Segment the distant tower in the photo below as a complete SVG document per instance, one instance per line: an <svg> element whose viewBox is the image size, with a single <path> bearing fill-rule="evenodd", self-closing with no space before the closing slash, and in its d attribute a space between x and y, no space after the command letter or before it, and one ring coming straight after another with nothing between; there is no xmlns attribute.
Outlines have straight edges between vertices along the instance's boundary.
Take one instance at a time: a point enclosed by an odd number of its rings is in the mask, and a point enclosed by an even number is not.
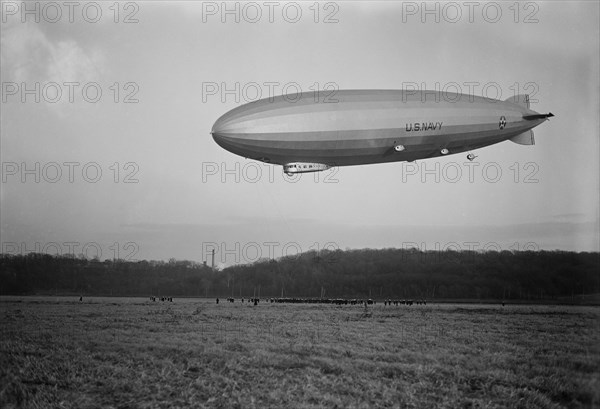
<svg viewBox="0 0 600 409"><path fill-rule="evenodd" d="M216 250L212 249L212 262L211 267L214 271L214 261L215 251Z"/></svg>

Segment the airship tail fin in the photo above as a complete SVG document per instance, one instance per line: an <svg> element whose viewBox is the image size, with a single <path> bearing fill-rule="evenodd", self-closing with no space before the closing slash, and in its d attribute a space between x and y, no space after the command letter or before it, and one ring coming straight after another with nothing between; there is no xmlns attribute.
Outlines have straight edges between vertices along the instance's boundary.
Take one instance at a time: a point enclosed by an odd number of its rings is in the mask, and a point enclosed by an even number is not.
<svg viewBox="0 0 600 409"><path fill-rule="evenodd" d="M529 130L525 132L515 136L509 139L513 142L522 145L535 145L534 134L532 130Z"/></svg>
<svg viewBox="0 0 600 409"><path fill-rule="evenodd" d="M527 94L520 94L509 98L504 101L509 102L516 104L525 108L529 109L530 107L529 95Z"/></svg>
<svg viewBox="0 0 600 409"><path fill-rule="evenodd" d="M525 115L524 114L523 119L528 120L547 119L555 116L551 113L547 113L549 114L537 114Z"/></svg>

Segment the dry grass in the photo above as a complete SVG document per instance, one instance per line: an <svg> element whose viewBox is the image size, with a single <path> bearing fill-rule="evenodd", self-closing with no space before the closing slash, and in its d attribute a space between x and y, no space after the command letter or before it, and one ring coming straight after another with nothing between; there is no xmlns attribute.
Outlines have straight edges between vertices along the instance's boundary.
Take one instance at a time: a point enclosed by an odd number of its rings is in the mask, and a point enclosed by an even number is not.
<svg viewBox="0 0 600 409"><path fill-rule="evenodd" d="M31 298L0 297L1 352L0 357L0 407L123 408L175 407L272 408L370 408L374 407L523 408L600 407L600 351L599 326L600 309L593 307L446 305L370 307L368 311L356 306L259 304L223 303L216 305L213 300L179 300L169 303L123 298L92 298L81 303L69 298Z"/></svg>

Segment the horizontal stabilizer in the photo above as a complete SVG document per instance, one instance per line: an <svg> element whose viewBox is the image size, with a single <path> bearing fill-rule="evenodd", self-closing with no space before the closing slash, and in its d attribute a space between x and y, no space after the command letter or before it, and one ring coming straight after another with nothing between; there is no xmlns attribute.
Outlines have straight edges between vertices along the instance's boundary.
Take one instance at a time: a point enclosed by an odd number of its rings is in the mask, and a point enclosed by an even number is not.
<svg viewBox="0 0 600 409"><path fill-rule="evenodd" d="M528 109L530 108L529 94L520 94L509 98L504 101L509 102L510 102L521 106Z"/></svg>
<svg viewBox="0 0 600 409"><path fill-rule="evenodd" d="M532 130L529 130L525 132L515 136L509 139L513 142L522 145L535 145L534 134Z"/></svg>
<svg viewBox="0 0 600 409"><path fill-rule="evenodd" d="M525 115L524 114L523 119L528 120L545 119L555 116L551 113L547 113L549 114L539 114Z"/></svg>

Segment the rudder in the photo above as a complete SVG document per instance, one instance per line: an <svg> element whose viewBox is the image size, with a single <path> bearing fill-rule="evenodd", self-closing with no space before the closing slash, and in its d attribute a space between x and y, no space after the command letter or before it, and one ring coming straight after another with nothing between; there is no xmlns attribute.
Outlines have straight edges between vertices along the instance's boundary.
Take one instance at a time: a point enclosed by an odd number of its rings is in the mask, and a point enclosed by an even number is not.
<svg viewBox="0 0 600 409"><path fill-rule="evenodd" d="M527 94L519 94L505 100L506 102L510 102L516 104L525 108L529 109L530 107L529 95Z"/></svg>
<svg viewBox="0 0 600 409"><path fill-rule="evenodd" d="M532 130L528 130L528 131L522 133L511 138L509 139L513 142L522 145L535 145L534 134Z"/></svg>

